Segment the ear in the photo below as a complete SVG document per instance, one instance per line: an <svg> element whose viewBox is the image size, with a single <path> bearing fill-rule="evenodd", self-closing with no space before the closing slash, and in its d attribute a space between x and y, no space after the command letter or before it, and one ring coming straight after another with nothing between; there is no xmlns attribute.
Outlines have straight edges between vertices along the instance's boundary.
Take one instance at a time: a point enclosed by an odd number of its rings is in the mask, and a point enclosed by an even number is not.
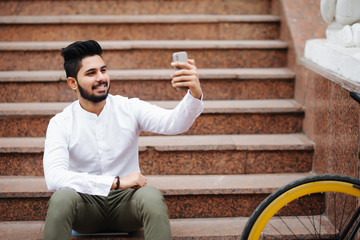
<svg viewBox="0 0 360 240"><path fill-rule="evenodd" d="M72 88L74 90L76 90L78 88L76 79L72 77L68 77L67 80L67 82L71 89Z"/></svg>

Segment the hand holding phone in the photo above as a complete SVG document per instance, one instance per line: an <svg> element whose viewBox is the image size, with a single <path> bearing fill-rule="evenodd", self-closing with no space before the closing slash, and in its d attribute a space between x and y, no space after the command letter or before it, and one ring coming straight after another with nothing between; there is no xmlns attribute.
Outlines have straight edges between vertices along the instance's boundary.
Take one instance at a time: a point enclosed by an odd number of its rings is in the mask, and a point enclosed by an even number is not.
<svg viewBox="0 0 360 240"><path fill-rule="evenodd" d="M195 61L192 59L188 59L187 53L185 52L175 52L173 55L173 61L172 65L176 71L173 72L172 77L172 83L175 88L175 85L177 90L182 89L189 89L192 96L199 99L202 95L202 92L198 75L197 69L195 65ZM182 64L184 67L175 66L180 62L185 63L187 64Z"/></svg>
<svg viewBox="0 0 360 240"><path fill-rule="evenodd" d="M173 53L173 62L184 62L188 63L188 58L187 53L183 51L184 52L177 52ZM180 69L182 68L176 67L174 68L176 69Z"/></svg>

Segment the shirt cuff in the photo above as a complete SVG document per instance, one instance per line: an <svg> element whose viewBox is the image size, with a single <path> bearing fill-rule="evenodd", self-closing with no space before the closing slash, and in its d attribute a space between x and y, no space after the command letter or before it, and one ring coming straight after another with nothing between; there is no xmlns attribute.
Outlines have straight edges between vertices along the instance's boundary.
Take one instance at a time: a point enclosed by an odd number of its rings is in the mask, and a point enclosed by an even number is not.
<svg viewBox="0 0 360 240"><path fill-rule="evenodd" d="M191 93L189 89L187 93L187 94L191 95L194 99L196 99L200 101L203 101L203 93L201 93L201 95L200 100L199 98L195 98Z"/></svg>
<svg viewBox="0 0 360 240"><path fill-rule="evenodd" d="M114 180L114 177L112 176L95 176L94 182L92 182L93 186L90 186L90 188L92 188L93 195L108 196L109 193Z"/></svg>

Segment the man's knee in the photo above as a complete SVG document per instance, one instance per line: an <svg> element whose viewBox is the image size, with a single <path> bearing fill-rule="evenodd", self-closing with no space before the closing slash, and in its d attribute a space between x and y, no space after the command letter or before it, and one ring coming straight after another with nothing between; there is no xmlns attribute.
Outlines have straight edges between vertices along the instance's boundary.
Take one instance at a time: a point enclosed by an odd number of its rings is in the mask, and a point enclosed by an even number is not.
<svg viewBox="0 0 360 240"><path fill-rule="evenodd" d="M44 239L71 239L71 234L72 224L75 217L75 213L78 200L81 199L80 195L73 190L69 189L60 189L53 194L49 201L48 206L44 229Z"/></svg>
<svg viewBox="0 0 360 240"><path fill-rule="evenodd" d="M76 206L78 202L81 198L79 194L75 191L71 189L65 188L66 189L61 189L55 192L50 199L48 205L48 213L52 214L53 216L54 217L67 216L75 211Z"/></svg>
<svg viewBox="0 0 360 240"><path fill-rule="evenodd" d="M154 187L150 186L145 186L147 187L143 187L136 191L135 195L136 199L140 205L139 207L143 210L143 211L157 214L162 213L168 214L167 213L167 206L164 199L163 195L161 194L159 190Z"/></svg>
<svg viewBox="0 0 360 240"><path fill-rule="evenodd" d="M143 222L145 239L150 239L165 240L171 239L171 232L169 219L168 214L168 209L166 204L164 198L158 189L153 187L147 186L137 190L135 194L139 205L140 214Z"/></svg>

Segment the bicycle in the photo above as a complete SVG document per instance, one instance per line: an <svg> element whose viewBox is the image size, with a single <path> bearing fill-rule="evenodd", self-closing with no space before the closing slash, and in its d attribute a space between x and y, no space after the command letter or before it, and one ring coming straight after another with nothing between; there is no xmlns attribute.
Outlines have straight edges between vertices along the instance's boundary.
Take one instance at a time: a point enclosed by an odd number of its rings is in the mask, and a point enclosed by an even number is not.
<svg viewBox="0 0 360 240"><path fill-rule="evenodd" d="M352 177L340 175L323 174L311 176L295 181L284 186L271 194L262 202L257 207L248 220L241 237L242 240L268 239L339 239L353 240L358 232L360 227L360 180ZM351 97L360 103L360 95L353 92L349 92ZM325 210L332 208L328 215L323 214ZM326 198L327 205L324 204Z"/></svg>

